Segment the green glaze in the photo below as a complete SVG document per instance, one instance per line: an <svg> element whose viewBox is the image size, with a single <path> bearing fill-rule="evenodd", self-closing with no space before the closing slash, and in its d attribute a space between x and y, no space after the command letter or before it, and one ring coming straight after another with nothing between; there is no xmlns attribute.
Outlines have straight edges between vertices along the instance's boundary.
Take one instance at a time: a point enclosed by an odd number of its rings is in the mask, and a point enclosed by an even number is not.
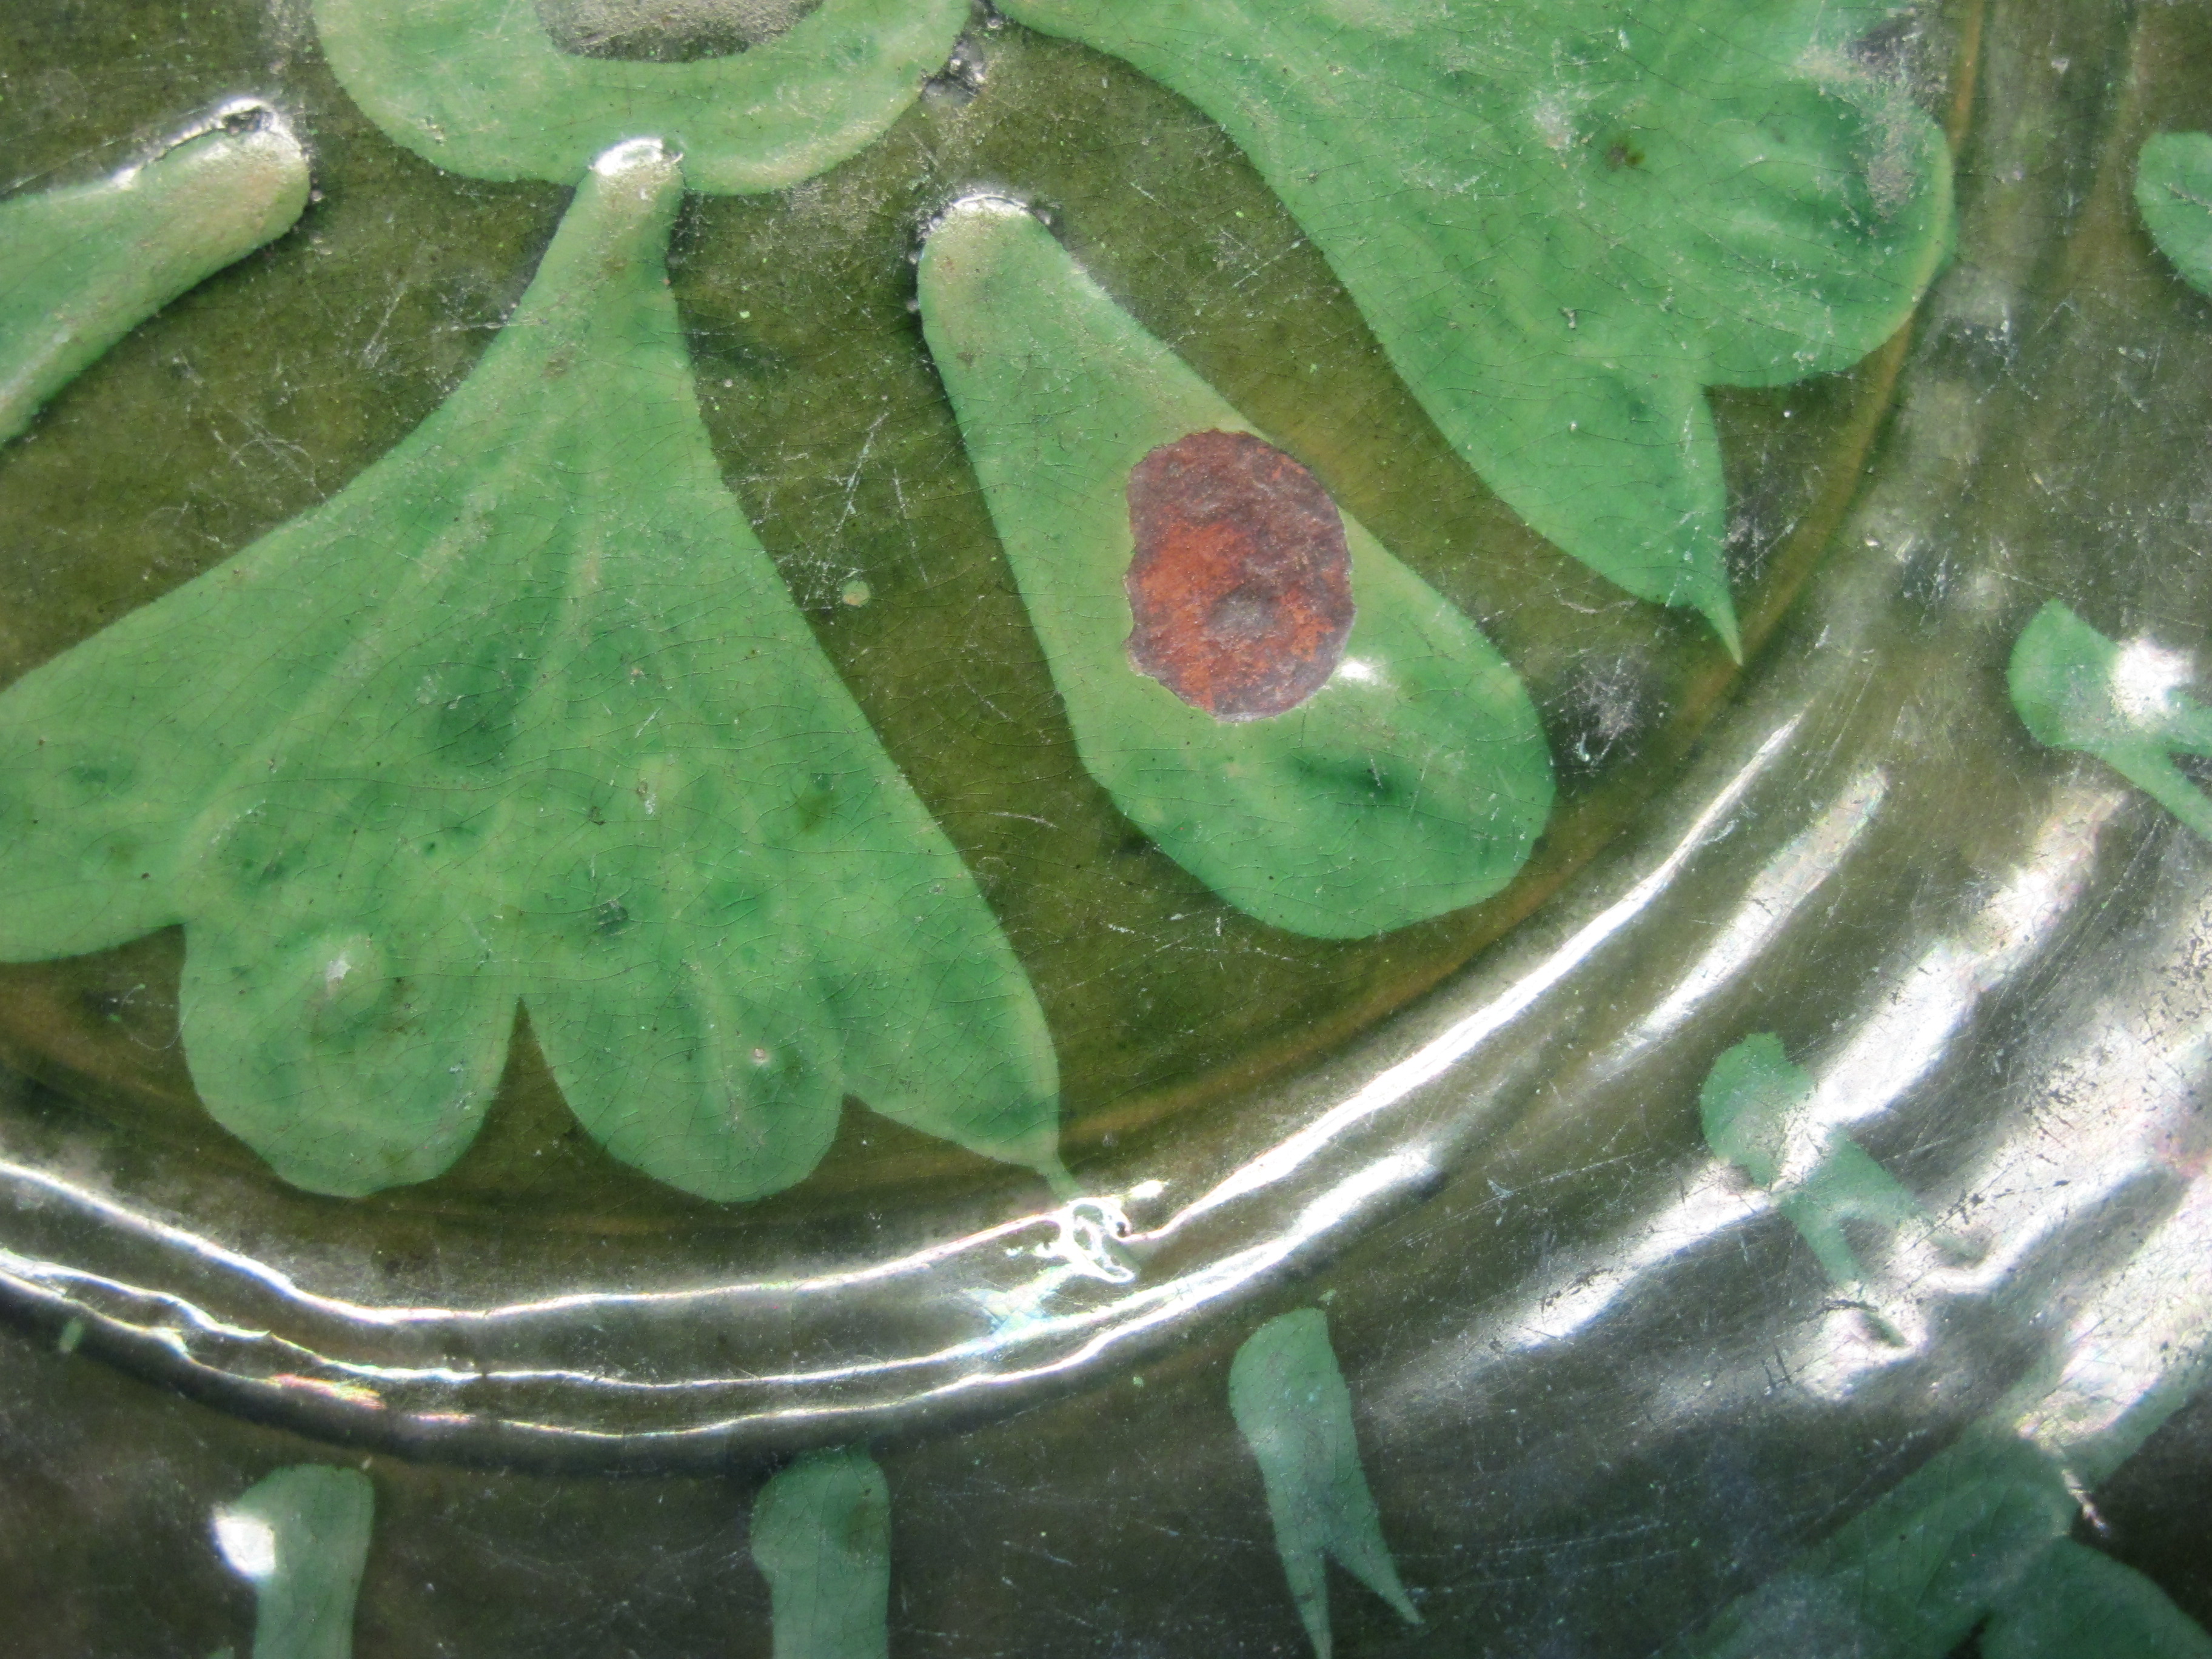
<svg viewBox="0 0 2212 1659"><path fill-rule="evenodd" d="M1728 1608L1698 1639L1669 1645L1667 1659L1766 1659L1774 1654L1880 1654L1889 1659L1948 1659L1977 1631L1975 1654L1990 1659L2208 1659L2212 1640L2147 1577L2066 1536L2078 1512L2065 1470L2044 1450L1984 1425L1976 1427L1845 1526Z"/></svg>
<svg viewBox="0 0 2212 1659"><path fill-rule="evenodd" d="M1908 1192L1847 1135L1829 1132L1809 1169L1792 1170L1788 1158L1792 1117L1812 1099L1814 1086L1809 1073L1788 1060L1778 1036L1757 1033L1721 1055L1699 1091L1701 1115L1707 1142L1717 1155L1737 1165L1753 1183L1771 1192L1777 1209L1796 1227L1834 1285L1847 1291L1863 1285L1864 1273L1844 1232L1844 1222L1859 1220L1894 1227L1921 1218L1921 1211Z"/></svg>
<svg viewBox="0 0 2212 1659"><path fill-rule="evenodd" d="M739 54L682 64L572 56L557 47L531 0L314 0L315 21L328 61L349 94L396 140L444 170L486 179L575 183L600 153L631 137L654 137L680 152L690 188L718 194L780 190L827 170L881 136L944 64L969 17L969 0L827 0L784 33Z"/></svg>
<svg viewBox="0 0 2212 1659"><path fill-rule="evenodd" d="M2153 648L2124 650L2055 599L2046 604L2023 630L2011 655L2007 676L2014 707L2033 736L2048 746L2087 753L2102 761L2165 806L2197 834L2212 840L2212 801L2174 764L2169 751L2212 756L2212 714L2173 687L2173 660Z"/></svg>
<svg viewBox="0 0 2212 1659"><path fill-rule="evenodd" d="M42 404L138 323L210 276L288 230L306 206L310 182L307 156L288 127L258 106L241 103L219 111L155 156L94 183L0 201L0 442L21 434Z"/></svg>
<svg viewBox="0 0 2212 1659"><path fill-rule="evenodd" d="M2014 1594L1996 1608L1980 1635L1980 1659L2081 1659L2106 1653L2118 1659L2212 1659L2212 1639L2149 1579L2132 1568L2071 1540L2061 1540L2045 1551Z"/></svg>
<svg viewBox="0 0 2212 1659"><path fill-rule="evenodd" d="M751 1551L755 1563L771 1587L774 1659L884 1659L888 1649L887 1613L890 1574L889 1497L884 1478L872 1460L858 1449L843 1449L805 1455L768 1482L757 1499L751 1520Z"/></svg>
<svg viewBox="0 0 2212 1659"><path fill-rule="evenodd" d="M213 1523L216 1542L230 1565L254 1584L258 1604L252 1659L347 1659L352 1651L355 1604L371 1538L374 1499L368 1477L357 1471L312 1463L279 1469L217 1512Z"/></svg>
<svg viewBox="0 0 2212 1659"><path fill-rule="evenodd" d="M872 737L721 480L701 420L662 253L683 176L659 147L641 141L608 154L581 187L521 305L465 384L431 417L334 498L21 679L0 697L0 956L16 961L97 950L176 922L186 929L180 1024L194 1079L213 1114L296 1185L350 1195L437 1175L470 1144L501 1074L519 998L572 1111L612 1155L683 1190L726 1201L772 1193L804 1177L829 1146L847 1091L910 1127L1058 1176L1054 1055L1029 981L958 856Z"/></svg>
<svg viewBox="0 0 2212 1659"><path fill-rule="evenodd" d="M1739 641L1722 554L1726 511L1719 448L1702 387L1775 386L1848 367L1901 325L1947 252L1952 229L1948 160L1941 134L1899 88L1869 73L1844 46L1897 9L1879 0L1578 0L1382 4L1359 0L1006 0L1007 15L1119 56L1196 103L1236 138L1336 270L1412 391L1458 451L1534 529L1632 594L1699 610L1733 653Z"/></svg>
<svg viewBox="0 0 2212 1659"><path fill-rule="evenodd" d="M1294 1601L1319 1659L1329 1659L1332 1649L1324 1558L1333 1558L1412 1624L1421 1621L1397 1576L1363 1471L1351 1413L1351 1398L1329 1341L1325 1315L1308 1308L1271 1319L1241 1346L1232 1363L1229 1389L1232 1415L1260 1465L1277 1545Z"/></svg>
<svg viewBox="0 0 2212 1659"><path fill-rule="evenodd" d="M2166 133L2148 140L2140 154L2135 187L2135 199L2157 246L2185 279L2202 292L2212 296L2212 133Z"/></svg>
<svg viewBox="0 0 2212 1659"><path fill-rule="evenodd" d="M1134 549L1126 492L1129 471L1154 448L1200 430L1253 431L1249 422L1100 289L1028 211L989 198L961 204L931 233L921 263L921 304L927 337L1068 714L1085 765L1146 836L1223 897L1264 922L1328 939L1368 936L1468 905L1499 890L1526 860L1553 801L1549 757L1532 702L1510 667L1470 622L1346 517L1355 616L1338 672L1317 693L1285 714L1237 722L1216 720L1133 666L1125 647L1133 621L1124 579Z"/></svg>
<svg viewBox="0 0 2212 1659"><path fill-rule="evenodd" d="M2078 1510L2061 1471L2045 1454L2017 1438L1977 1430L1926 1464L1832 1535L1728 1608L1701 1638L1668 1649L1671 1659L1769 1659L1778 1654L1879 1654L1889 1659L1946 1659L1993 1608L2017 1589L2053 1544L2063 1539Z"/></svg>

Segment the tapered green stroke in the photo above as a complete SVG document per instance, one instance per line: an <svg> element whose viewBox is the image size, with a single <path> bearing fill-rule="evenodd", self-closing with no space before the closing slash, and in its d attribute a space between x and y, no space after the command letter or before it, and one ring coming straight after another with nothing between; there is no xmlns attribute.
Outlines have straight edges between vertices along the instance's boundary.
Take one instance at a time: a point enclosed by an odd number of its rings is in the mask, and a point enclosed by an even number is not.
<svg viewBox="0 0 2212 1659"><path fill-rule="evenodd" d="M2158 246L2185 278L2200 290L2212 296L2212 133L2186 132L2159 135L2145 143L2139 158L2135 191L2137 206Z"/></svg>
<svg viewBox="0 0 2212 1659"><path fill-rule="evenodd" d="M1342 663L1323 687L1288 713L1232 723L1187 703L1133 664L1125 647L1133 621L1124 580L1134 550L1127 491L1130 471L1152 450L1198 431L1251 432L1250 422L1100 290L1030 215L1010 204L982 198L959 205L931 233L921 263L921 305L927 337L1088 768L1127 814L1176 860L1230 902L1269 924L1322 938L1370 935L1465 906L1497 891L1525 861L1553 800L1550 759L1532 703L1514 672L1474 625L1347 518L1353 619Z"/></svg>
<svg viewBox="0 0 2212 1659"><path fill-rule="evenodd" d="M1982 1630L1978 1648L1983 1659L2090 1659L2090 1656L2110 1655L2118 1659L2212 1659L2212 1637L2171 1601L2154 1581L2121 1562L2069 1539L2051 1545Z"/></svg>
<svg viewBox="0 0 2212 1659"><path fill-rule="evenodd" d="M2212 714L2179 690L2172 678L2177 660L2154 647L2124 650L2055 599L2038 611L2016 642L2008 664L2008 684L2014 706L2032 735L2046 745L2094 755L2158 801L2198 835L2212 840L2212 800L2171 760L2170 751L2212 756Z"/></svg>
<svg viewBox="0 0 2212 1659"><path fill-rule="evenodd" d="M1057 1173L1055 1060L1034 993L960 859L874 739L722 482L699 414L662 252L683 177L662 148L645 140L611 150L588 175L516 314L447 404L338 495L0 694L0 959L91 951L178 921L186 932L180 1023L193 1077L212 1112L294 1183L350 1195L438 1174L470 1144L500 1076L519 998L573 1112L611 1154L674 1186L720 1200L755 1198L802 1178L830 1145L843 1096L988 1156Z"/></svg>
<svg viewBox="0 0 2212 1659"><path fill-rule="evenodd" d="M352 1651L355 1604L371 1538L374 1498L368 1478L358 1471L313 1463L279 1469L214 1515L215 1540L228 1564L255 1587L258 1606L252 1659L347 1659Z"/></svg>
<svg viewBox="0 0 2212 1659"><path fill-rule="evenodd" d="M1825 1540L1802 1553L1786 1569L1729 1607L1701 1636L1668 1644L1666 1659L1775 1659L1775 1656L1881 1655L1887 1659L1947 1659L1990 1612L2016 1593L2079 1515L2063 1469L2045 1453L2016 1437L1978 1425Z"/></svg>
<svg viewBox="0 0 2212 1659"><path fill-rule="evenodd" d="M153 156L98 181L0 201L0 442L21 432L42 404L141 321L215 272L285 232L304 210L310 184L307 156L287 125L264 106L245 100L216 110Z"/></svg>
<svg viewBox="0 0 2212 1659"><path fill-rule="evenodd" d="M1324 1558L1333 1558L1412 1624L1421 1622L1396 1573L1362 1468L1351 1413L1350 1395L1330 1344L1324 1314L1308 1308L1272 1318L1241 1346L1232 1363L1229 1389L1232 1415L1261 1468L1278 1547L1293 1599L1318 1659L1329 1659L1332 1645Z"/></svg>
<svg viewBox="0 0 2212 1659"><path fill-rule="evenodd" d="M1699 1100L1705 1134L1714 1153L1736 1164L1753 1183L1771 1192L1777 1210L1795 1226L1833 1285L1846 1291L1863 1285L1865 1276L1842 1224L1853 1219L1895 1228L1921 1218L1920 1209L1906 1189L1848 1136L1832 1129L1822 1136L1809 1163L1793 1169L1789 1155L1793 1119L1810 1103L1815 1089L1810 1074L1788 1060L1778 1036L1765 1032L1747 1037L1718 1058L1701 1088Z"/></svg>
<svg viewBox="0 0 2212 1659"><path fill-rule="evenodd" d="M878 138L919 94L923 81L943 66L969 15L969 0L825 0L782 34L737 54L693 62L659 63L568 55L556 46L532 0L314 0L314 15L325 52L345 89L391 137L442 169L482 179L576 182L601 151L635 137L656 137L682 154L690 188L719 194L784 189L828 169Z"/></svg>
<svg viewBox="0 0 2212 1659"><path fill-rule="evenodd" d="M754 1562L770 1585L774 1659L885 1659L890 1570L889 1496L884 1477L871 1458L856 1448L806 1455L770 1480L757 1499L751 1520L751 1550Z"/></svg>
<svg viewBox="0 0 2212 1659"><path fill-rule="evenodd" d="M1985 1659L2212 1659L2212 1640L2148 1577L2067 1536L2080 1514L2069 1471L2046 1452L1984 1421L1830 1537L1801 1553L1782 1571L1729 1607L1704 1633L1663 1648L1664 1659L1771 1659L1774 1655L1881 1655L1887 1659L1947 1659L1967 1643Z"/></svg>
<svg viewBox="0 0 2212 1659"><path fill-rule="evenodd" d="M1900 326L1946 253L1952 232L1948 161L1941 136L1898 86L1873 76L1847 46L1898 7L1878 0L1473 0L1370 5L1346 0L1004 0L1008 16L1116 55L1195 102L1240 143L1345 283L1407 386L1471 465L1539 532L1633 595L1699 610L1733 652L1738 635L1723 560L1725 500L1718 447L1703 386L1779 385L1850 365Z"/></svg>

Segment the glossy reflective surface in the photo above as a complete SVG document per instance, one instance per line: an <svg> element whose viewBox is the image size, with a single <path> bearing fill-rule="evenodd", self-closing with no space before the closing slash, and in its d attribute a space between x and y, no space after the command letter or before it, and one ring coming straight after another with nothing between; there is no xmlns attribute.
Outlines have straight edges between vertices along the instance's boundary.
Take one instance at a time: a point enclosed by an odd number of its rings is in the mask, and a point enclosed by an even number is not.
<svg viewBox="0 0 2212 1659"><path fill-rule="evenodd" d="M378 1504L356 1625L361 1651L766 1650L778 1546L754 1498L785 1449L869 1437L887 1499L892 1651L1296 1651L1315 1629L1272 1498L1291 1479L1241 1425L1235 1353L1279 1316L1324 1323L1349 1416L1360 1481L1418 1626L1341 1577L1325 1626L1341 1650L1656 1652L2049 1650L2092 1609L2160 1651L2196 1651L2185 1508L2205 1324L2204 949L2212 848L2095 756L2044 746L2014 709L2006 668L2046 602L2201 692L2203 440L2212 414L2212 310L2157 252L2135 209L2135 156L2151 133L2207 127L2201 12L1957 5L1901 16L1863 49L1954 135L1959 247L1904 337L1844 377L1718 401L1749 668L1527 536L1425 426L1326 267L1206 119L1109 59L988 23L885 145L793 196L688 208L673 271L718 458L853 696L965 860L1036 986L1067 1081L1061 1138L1076 1196L844 1120L820 1173L778 1200L721 1211L635 1181L571 1140L534 1045L519 1042L477 1148L438 1182L357 1202L298 1194L207 1127L173 1058L174 940L8 975L10 1051L27 1071L6 1121L12 1459L65 1519L13 1559L60 1651L242 1643L251 1606L209 1543L207 1515L279 1465L368 1458ZM1260 927L1127 834L1081 764L907 311L914 233L962 191L1017 184L1115 296L1490 636L1528 685L1560 775L1560 805L1524 876L1484 907L1378 940L1324 945ZM62 397L0 467L23 667L239 547L337 489L420 421L474 359L440 327L496 319L564 205L555 191L453 185L362 126L298 36L246 9L165 26L298 92L325 216L149 324ZM297 407L307 477L254 465L217 490L227 410ZM178 383L192 420L164 459L116 458L151 388ZM335 279L414 319L397 334L356 297L336 337L289 345ZM97 28L14 24L26 63L96 64ZM101 167L85 131L21 116L28 166ZM421 225L465 208L469 238L393 251L399 204ZM866 1470L805 1463L836 1503L872 1514ZM1343 1560L1352 1504L1291 1505ZM145 1543L95 1574L65 1552L125 1532ZM179 502L204 526L204 554L176 552ZM1294 1431L1342 1450L1333 1407ZM872 1587L866 1522L844 1569Z"/></svg>

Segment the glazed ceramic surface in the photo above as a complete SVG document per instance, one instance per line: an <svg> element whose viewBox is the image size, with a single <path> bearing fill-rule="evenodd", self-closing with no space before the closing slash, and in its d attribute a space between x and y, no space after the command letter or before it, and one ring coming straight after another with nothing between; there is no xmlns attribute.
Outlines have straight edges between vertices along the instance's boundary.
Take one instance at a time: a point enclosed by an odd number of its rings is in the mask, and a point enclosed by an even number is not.
<svg viewBox="0 0 2212 1659"><path fill-rule="evenodd" d="M2212 1652L2178 1504L2201 1457L2207 909L2204 442L2212 408L2212 15L2196 6L1403 3L641 4L93 0L0 21L0 1162L13 1579L51 1652L1469 1653L2074 1653L2087 1630L2149 1654Z"/></svg>

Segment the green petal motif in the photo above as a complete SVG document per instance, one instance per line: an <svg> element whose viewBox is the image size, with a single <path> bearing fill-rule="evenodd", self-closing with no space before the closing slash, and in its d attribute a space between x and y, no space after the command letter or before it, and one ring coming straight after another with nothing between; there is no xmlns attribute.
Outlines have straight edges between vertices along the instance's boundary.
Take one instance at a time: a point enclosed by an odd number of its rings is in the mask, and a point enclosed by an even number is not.
<svg viewBox="0 0 2212 1659"><path fill-rule="evenodd" d="M2212 133L2164 133L2147 142L2140 155L2135 191L2137 206L2159 248L2190 283L2212 296Z"/></svg>
<svg viewBox="0 0 2212 1659"><path fill-rule="evenodd" d="M1293 708L1262 717L1218 717L1132 662L1133 472L1149 458L1197 434L1251 434L1249 422L1100 289L1028 211L992 198L955 207L929 236L921 264L921 303L927 338L1090 771L1162 849L1231 902L1267 923L1304 934L1344 939L1378 933L1474 902L1501 888L1526 860L1553 800L1549 757L1533 705L1516 676L1472 623L1348 519L1341 521L1353 614L1333 673ZM1247 435L1249 450L1280 455Z"/></svg>
<svg viewBox="0 0 2212 1659"><path fill-rule="evenodd" d="M1194 101L1236 138L1333 265L1412 391L1471 465L1539 532L1633 595L1699 610L1733 652L1737 630L1721 553L1726 508L1719 453L1704 386L1775 386L1850 366L1901 325L1947 252L1952 231L1948 161L1941 135L1899 90L1859 67L1849 43L1896 9L1866 0L1470 0L1387 6L1355 0L1004 0L1012 19L1116 55Z"/></svg>
<svg viewBox="0 0 2212 1659"><path fill-rule="evenodd" d="M1853 1293L1865 1285L1865 1274L1846 1233L1845 1222L1894 1229L1925 1219L1909 1192L1847 1134L1832 1128L1805 1138L1803 1127L1792 1121L1813 1099L1815 1083L1809 1073L1788 1060L1778 1036L1764 1032L1747 1037L1718 1058L1701 1088L1699 1100L1705 1135L1713 1152L1735 1164L1753 1184L1770 1191L1776 1208L1798 1231L1835 1287Z"/></svg>
<svg viewBox="0 0 2212 1659"><path fill-rule="evenodd" d="M1232 1415L1261 1468L1279 1551L1294 1601L1318 1659L1328 1659L1333 1649L1324 1559L1333 1558L1413 1625L1422 1621L1399 1579L1360 1462L1348 1391L1328 1339L1325 1315L1307 1308L1272 1319L1241 1346L1232 1364L1229 1389Z"/></svg>
<svg viewBox="0 0 2212 1659"><path fill-rule="evenodd" d="M890 1566L889 1493L882 1472L863 1450L846 1448L804 1455L769 1481L756 1501L751 1520L751 1552L756 1565L770 1584L773 1626L772 1659L886 1659Z"/></svg>
<svg viewBox="0 0 2212 1659"><path fill-rule="evenodd" d="M390 136L444 170L493 180L534 179L573 185L602 151L632 137L654 136L682 152L690 188L715 193L763 192L794 185L843 161L880 136L919 94L923 80L944 65L970 13L968 0L824 0L785 33L739 53L690 63L656 63L573 56L559 49L530 0L315 0L314 16L325 54L346 89Z"/></svg>
<svg viewBox="0 0 2212 1659"><path fill-rule="evenodd" d="M306 155L287 126L264 106L246 100L218 109L151 158L93 184L19 197L0 204L0 442L21 433L42 404L141 321L215 272L285 232L297 219L308 200L309 174Z"/></svg>
<svg viewBox="0 0 2212 1659"><path fill-rule="evenodd" d="M868 731L721 479L698 410L662 253L683 176L659 145L641 140L609 152L583 185L520 307L463 386L428 420L333 499L27 677L0 697L0 955L15 961L96 950L179 921L186 928L182 1037L209 1109L291 1182L349 1195L435 1176L470 1144L501 1072L518 998L575 1116L616 1157L673 1186L715 1200L753 1199L803 1178L826 1150L848 1091L905 1124L1057 1176L1054 1053L1030 984L958 856Z"/></svg>
<svg viewBox="0 0 2212 1659"><path fill-rule="evenodd" d="M2007 1659L2212 1659L2212 1640L2148 1577L2067 1536L2079 1522L2078 1475L2046 1452L1985 1419L1844 1526L1728 1607L1704 1633L1666 1645L1662 1659L1769 1659L1777 1655L1883 1655L1887 1659L1944 1659L1960 1651Z"/></svg>
<svg viewBox="0 0 2212 1659"><path fill-rule="evenodd" d="M2057 600L2047 603L2023 631L2010 657L2008 675L2012 702L2030 733L2045 745L2094 755L2157 800L2198 835L2212 840L2212 800L2173 763L2169 751L2212 756L2212 714L2178 689L2182 664L2169 653L2144 644L2124 649Z"/></svg>
<svg viewBox="0 0 2212 1659"><path fill-rule="evenodd" d="M252 1659L348 1659L352 1651L356 1601L371 1540L375 1502L370 1481L358 1470L309 1463L279 1469L215 1514L215 1541L233 1569L253 1583L258 1600Z"/></svg>

